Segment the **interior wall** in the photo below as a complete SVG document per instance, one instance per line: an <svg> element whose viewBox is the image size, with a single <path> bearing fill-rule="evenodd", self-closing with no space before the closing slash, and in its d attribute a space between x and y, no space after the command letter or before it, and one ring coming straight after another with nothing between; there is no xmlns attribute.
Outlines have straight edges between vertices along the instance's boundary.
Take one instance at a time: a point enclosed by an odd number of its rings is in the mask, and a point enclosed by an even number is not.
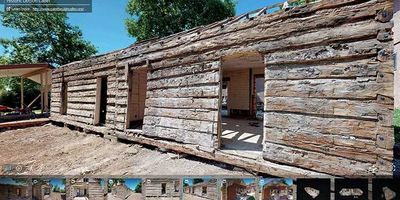
<svg viewBox="0 0 400 200"><path fill-rule="evenodd" d="M130 83L131 93L128 109L129 118L131 122L134 121L143 120L144 116L144 114L147 86L147 70L145 69L141 69L137 70L133 70L131 73L131 79Z"/></svg>
<svg viewBox="0 0 400 200"><path fill-rule="evenodd" d="M250 99L249 98L249 79L250 73L249 69L244 69L240 70L228 71L223 71L223 74L224 78L229 78L230 80L228 86L228 100L227 104L229 109L245 110L249 110Z"/></svg>

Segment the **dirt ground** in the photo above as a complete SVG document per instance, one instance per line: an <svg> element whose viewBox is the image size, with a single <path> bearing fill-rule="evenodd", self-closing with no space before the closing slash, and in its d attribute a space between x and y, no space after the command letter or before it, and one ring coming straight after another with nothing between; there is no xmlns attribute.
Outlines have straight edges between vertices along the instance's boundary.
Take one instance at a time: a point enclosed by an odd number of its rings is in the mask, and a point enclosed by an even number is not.
<svg viewBox="0 0 400 200"><path fill-rule="evenodd" d="M206 198L204 198L197 196L185 193L183 193L183 200L209 200Z"/></svg>
<svg viewBox="0 0 400 200"><path fill-rule="evenodd" d="M65 192L64 194L60 193L53 192L49 195L51 196L45 196L44 200L63 200L67 199L65 197Z"/></svg>
<svg viewBox="0 0 400 200"><path fill-rule="evenodd" d="M132 193L129 197L125 199L116 197L113 195L109 193L107 196L107 200L143 200L144 198L142 194L140 193Z"/></svg>
<svg viewBox="0 0 400 200"><path fill-rule="evenodd" d="M210 175L249 176L250 174L240 169L227 165L190 156L177 159L174 153L169 153L161 152L155 149L146 148L136 144L126 144L118 142L113 142L95 135L74 131L67 128L54 126L50 124L40 127L36 127L0 132L0 167L8 164L22 166L23 170L19 173L15 170L11 172L5 172L1 170L0 175L8 175L12 174L27 175L82 175L86 174L95 175L119 176L123 175L127 176L132 175L141 176L152 175Z"/></svg>

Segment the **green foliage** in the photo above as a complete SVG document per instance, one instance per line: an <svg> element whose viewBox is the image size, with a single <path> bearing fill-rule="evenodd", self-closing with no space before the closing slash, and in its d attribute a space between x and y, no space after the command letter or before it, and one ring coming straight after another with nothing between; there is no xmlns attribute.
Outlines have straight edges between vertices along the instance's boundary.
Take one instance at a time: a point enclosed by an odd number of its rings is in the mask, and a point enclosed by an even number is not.
<svg viewBox="0 0 400 200"><path fill-rule="evenodd" d="M396 143L400 143L400 109L395 109L394 114L394 129L395 141Z"/></svg>
<svg viewBox="0 0 400 200"><path fill-rule="evenodd" d="M8 106L9 107L13 108L20 107L21 88L20 87L20 77L13 77L9 78L0 78L0 105ZM40 93L40 84L37 83L28 79L24 79L24 98L25 106L35 99ZM39 106L40 100L33 105L35 106Z"/></svg>
<svg viewBox="0 0 400 200"><path fill-rule="evenodd" d="M251 196L246 199L248 200L255 200L255 197Z"/></svg>
<svg viewBox="0 0 400 200"><path fill-rule="evenodd" d="M142 185L140 182L136 187L135 189L135 193L141 193L142 191Z"/></svg>
<svg viewBox="0 0 400 200"><path fill-rule="evenodd" d="M125 23L129 34L134 37L139 41L151 38L166 36L193 28L199 26L208 24L234 16L236 3L234 0L152 0L129 0L127 7L127 11L131 18L127 19Z"/></svg>
<svg viewBox="0 0 400 200"><path fill-rule="evenodd" d="M60 190L59 186L55 185L57 186L53 186L53 192L60 192Z"/></svg>
<svg viewBox="0 0 400 200"><path fill-rule="evenodd" d="M1 56L0 57L0 65L6 64L9 63L9 59L7 57Z"/></svg>
<svg viewBox="0 0 400 200"><path fill-rule="evenodd" d="M21 35L20 37L11 39L0 38L0 43L5 49L5 51L10 63L41 63L46 62L56 66L61 65L86 58L96 53L98 51L90 42L83 40L81 31L78 27L70 25L67 21L68 18L66 13L60 12L0 12L0 15L3 26L18 30Z"/></svg>
<svg viewBox="0 0 400 200"><path fill-rule="evenodd" d="M292 2L288 5L293 6L299 6L307 4L306 1L307 0L300 0ZM316 0L309 0L309 3L312 3L318 1Z"/></svg>
<svg viewBox="0 0 400 200"><path fill-rule="evenodd" d="M203 181L205 180L196 178L194 179L193 180L193 185L198 183L205 182Z"/></svg>
<svg viewBox="0 0 400 200"><path fill-rule="evenodd" d="M24 12L0 12L1 24L6 27L15 29L19 31L20 37L11 39L0 38L0 43L5 49L5 55L0 56L0 64L12 64L35 63L41 63L46 62L56 66L61 65L86 58L96 53L96 48L90 43L82 39L82 33L80 29L67 23L67 17L66 13L58 12L42 12L38 13ZM0 78L0 104L8 106L13 108L20 107L20 78L15 77L11 78ZM25 102L28 104L40 94L40 85L32 81L25 79L24 84Z"/></svg>

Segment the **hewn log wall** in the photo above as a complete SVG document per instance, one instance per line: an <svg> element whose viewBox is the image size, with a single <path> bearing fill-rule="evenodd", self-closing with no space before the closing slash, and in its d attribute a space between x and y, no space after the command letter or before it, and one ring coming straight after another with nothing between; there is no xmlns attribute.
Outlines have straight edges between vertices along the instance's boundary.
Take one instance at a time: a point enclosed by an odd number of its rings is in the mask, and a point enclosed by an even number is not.
<svg viewBox="0 0 400 200"><path fill-rule="evenodd" d="M180 66L169 68L153 68L149 74L149 78L147 87L148 89L143 131L145 135L156 137L169 139L184 143L197 144L209 150L213 149L217 137L218 119L220 70L219 72L220 61L215 62L199 63Z"/></svg>
<svg viewBox="0 0 400 200"><path fill-rule="evenodd" d="M264 159L275 162L337 175L353 175L389 174L391 167L393 139L392 119L393 101L393 63L390 57L393 49L391 17L393 6L391 0L372 0L368 1L354 0L326 0L318 3L245 20L229 19L180 33L161 39L142 42L120 51L69 64L53 72L52 105L52 119L100 132L135 137L124 134L128 99L127 70L148 67L148 78L143 136L150 138L171 141L170 147L186 151L179 143L199 145L198 151L211 151L218 146L218 120L220 69L225 56L250 52L257 52L263 55L265 60L265 106L265 130ZM92 126L94 110L95 79L107 74L109 83L109 99L106 128ZM61 85L63 78L68 84L68 115L59 115Z"/></svg>
<svg viewBox="0 0 400 200"><path fill-rule="evenodd" d="M263 157L268 160L336 174L356 175L372 173L385 174L390 174L392 169L391 165L393 141L392 117L393 103L393 76L391 54L393 48L390 18L381 18L381 9L391 14L391 6L389 1L380 3L370 1L360 4L336 9L332 11L332 17L339 17L338 21L332 21L332 18L322 18L316 14L321 23L332 23L332 27L328 31L324 29L315 29L313 33L305 32L294 39L290 36L282 41L277 41L270 44L281 42L287 48L265 53L265 89L266 87L264 128L265 136L264 153ZM379 16L368 16L368 10L373 8ZM372 3L375 5L363 10L356 10ZM303 46L296 46L292 43L303 44ZM349 15L342 16L343 11ZM321 42L312 44L316 40ZM352 18L358 15L357 20ZM327 42L332 39L336 41Z"/></svg>
<svg viewBox="0 0 400 200"><path fill-rule="evenodd" d="M116 58L116 53L112 53L104 56L94 57L93 59L75 62L53 71L52 79L51 102L51 119L84 128L90 130L105 133L113 132L112 131L115 125L116 97L117 92L116 77L116 63L112 61ZM97 84L96 83L97 77L102 77L107 75L107 107L106 122L103 128L94 126L94 120ZM61 102L61 86L63 82L67 84L67 110L66 115L60 115Z"/></svg>
<svg viewBox="0 0 400 200"><path fill-rule="evenodd" d="M396 60L395 62L397 66L395 66L396 71L395 72L395 77L394 81L395 85L394 87L395 89L394 93L395 97L395 108L396 108L400 109L400 1L398 0L394 0L395 13L393 18L394 26L394 50L396 54L395 58Z"/></svg>
<svg viewBox="0 0 400 200"><path fill-rule="evenodd" d="M171 197L169 198L176 197L180 197L181 192L180 191L181 184L179 179L149 179L145 181L143 186L144 190L143 192L145 197L147 198L156 197ZM165 192L163 195L162 190L162 184L165 184Z"/></svg>

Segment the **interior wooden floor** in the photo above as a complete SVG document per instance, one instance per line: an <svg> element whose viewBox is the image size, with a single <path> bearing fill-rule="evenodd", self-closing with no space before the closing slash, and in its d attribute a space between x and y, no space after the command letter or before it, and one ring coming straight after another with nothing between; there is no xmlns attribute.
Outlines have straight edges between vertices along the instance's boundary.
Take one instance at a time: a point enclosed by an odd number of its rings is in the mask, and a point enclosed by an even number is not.
<svg viewBox="0 0 400 200"><path fill-rule="evenodd" d="M263 126L263 122L259 120L255 120L239 119L223 117L222 120L222 144L221 151L235 155L238 155L244 157L256 159L261 155L262 151Z"/></svg>

